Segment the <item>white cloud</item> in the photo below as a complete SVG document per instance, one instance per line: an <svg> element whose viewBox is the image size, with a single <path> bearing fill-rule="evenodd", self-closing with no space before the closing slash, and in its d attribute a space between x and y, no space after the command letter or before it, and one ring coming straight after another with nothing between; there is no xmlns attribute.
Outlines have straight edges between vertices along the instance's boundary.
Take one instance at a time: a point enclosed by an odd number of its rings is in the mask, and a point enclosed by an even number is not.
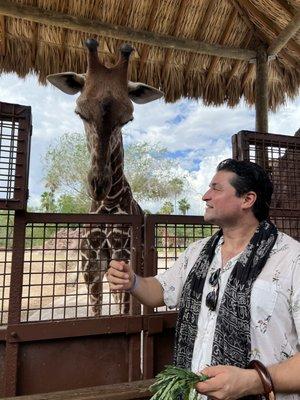
<svg viewBox="0 0 300 400"><path fill-rule="evenodd" d="M296 131L300 128L300 96L293 102L289 101L286 105L281 107L276 113L270 113L269 118L269 131L273 133L288 135L294 135Z"/></svg>

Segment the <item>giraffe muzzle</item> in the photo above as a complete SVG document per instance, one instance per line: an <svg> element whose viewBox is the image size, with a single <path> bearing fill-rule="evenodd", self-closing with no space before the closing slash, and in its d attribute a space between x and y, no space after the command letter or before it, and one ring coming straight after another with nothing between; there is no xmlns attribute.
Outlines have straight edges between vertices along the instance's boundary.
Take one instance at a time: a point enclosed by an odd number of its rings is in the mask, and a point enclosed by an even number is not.
<svg viewBox="0 0 300 400"><path fill-rule="evenodd" d="M111 188L111 180L109 177L105 176L104 177L100 176L100 177L96 174L92 172L90 172L88 177L89 187L89 191L91 196L93 200L98 201L100 201L104 199L108 194Z"/></svg>
<svg viewBox="0 0 300 400"><path fill-rule="evenodd" d="M85 41L85 44L89 51L97 51L98 45L99 45L97 41L94 39L90 38Z"/></svg>
<svg viewBox="0 0 300 400"><path fill-rule="evenodd" d="M134 50L134 48L129 44L123 44L120 48L121 56L127 60L128 60L131 54Z"/></svg>

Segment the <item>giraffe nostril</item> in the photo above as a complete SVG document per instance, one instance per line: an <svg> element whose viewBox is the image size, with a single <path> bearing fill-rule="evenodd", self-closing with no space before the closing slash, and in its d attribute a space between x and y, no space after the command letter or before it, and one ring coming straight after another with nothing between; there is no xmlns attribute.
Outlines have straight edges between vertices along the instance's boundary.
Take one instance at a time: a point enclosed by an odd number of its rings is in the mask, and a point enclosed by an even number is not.
<svg viewBox="0 0 300 400"><path fill-rule="evenodd" d="M90 173L88 177L89 187L89 192L91 197L96 201L100 201L104 199L106 197L110 190L111 186L111 181L109 177L104 175L100 177L96 175L92 172L93 173Z"/></svg>

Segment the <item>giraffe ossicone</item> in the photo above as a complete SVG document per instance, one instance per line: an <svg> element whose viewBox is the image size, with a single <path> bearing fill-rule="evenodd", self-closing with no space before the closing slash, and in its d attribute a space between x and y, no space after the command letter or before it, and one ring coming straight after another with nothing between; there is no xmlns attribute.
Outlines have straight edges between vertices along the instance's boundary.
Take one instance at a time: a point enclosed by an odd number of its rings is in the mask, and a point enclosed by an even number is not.
<svg viewBox="0 0 300 400"><path fill-rule="evenodd" d="M53 74L47 77L48 81L66 94L73 95L80 93L76 101L75 111L83 121L91 160L90 169L87 174L89 194L91 198L90 212L101 214L118 214L143 215L143 211L133 197L130 186L124 174L124 153L121 128L133 119L133 108L132 101L139 104L145 104L162 97L163 93L159 90L143 83L128 81L128 63L133 49L131 45L125 44L121 46L118 62L110 69L100 62L98 54L98 43L93 39L87 39L86 44L87 50L87 69L86 73L79 74L72 72ZM84 236L81 241L82 267L83 275L89 291L94 314L98 316L102 314L103 278L111 259L130 260L130 229L115 225L104 229L95 226L91 227L85 226ZM128 293L119 303L124 305L122 312L128 312Z"/></svg>

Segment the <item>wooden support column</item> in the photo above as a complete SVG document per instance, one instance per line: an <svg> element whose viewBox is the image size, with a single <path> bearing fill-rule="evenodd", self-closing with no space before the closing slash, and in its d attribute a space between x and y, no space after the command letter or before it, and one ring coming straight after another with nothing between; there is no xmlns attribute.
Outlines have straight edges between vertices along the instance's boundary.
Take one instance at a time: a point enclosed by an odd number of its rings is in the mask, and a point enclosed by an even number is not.
<svg viewBox="0 0 300 400"><path fill-rule="evenodd" d="M3 15L0 15L0 56L4 56L5 54L5 20Z"/></svg>
<svg viewBox="0 0 300 400"><path fill-rule="evenodd" d="M264 46L260 46L257 51L256 66L255 96L256 122L256 126L255 131L262 133L268 133L268 57L266 48Z"/></svg>

